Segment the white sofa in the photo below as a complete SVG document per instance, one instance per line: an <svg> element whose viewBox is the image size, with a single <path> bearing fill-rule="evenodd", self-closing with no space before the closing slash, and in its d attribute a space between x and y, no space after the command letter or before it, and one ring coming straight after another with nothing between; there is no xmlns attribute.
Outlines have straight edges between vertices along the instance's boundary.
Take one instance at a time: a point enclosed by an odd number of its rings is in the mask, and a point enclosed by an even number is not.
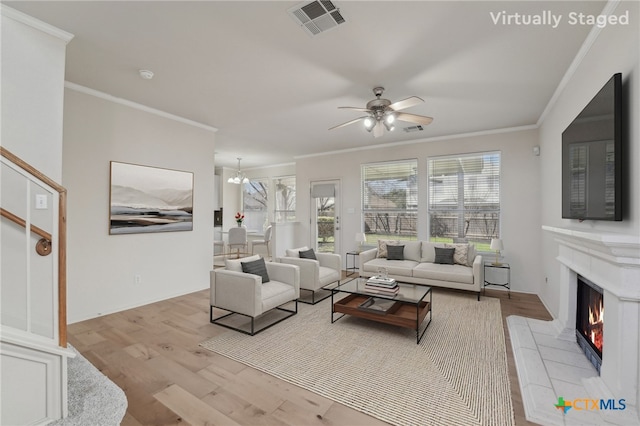
<svg viewBox="0 0 640 426"><path fill-rule="evenodd" d="M359 256L359 272L361 277L368 277L376 275L384 267L389 276L400 282L472 291L477 293L479 299L484 277L482 256L476 254L474 245L462 244L433 243L426 241L400 241L380 240L377 248L372 249L361 252ZM456 264L445 264L435 263L436 257L436 248L454 248ZM404 245L402 252L403 260L389 260L385 253L387 245ZM378 256L379 251L383 257Z"/></svg>

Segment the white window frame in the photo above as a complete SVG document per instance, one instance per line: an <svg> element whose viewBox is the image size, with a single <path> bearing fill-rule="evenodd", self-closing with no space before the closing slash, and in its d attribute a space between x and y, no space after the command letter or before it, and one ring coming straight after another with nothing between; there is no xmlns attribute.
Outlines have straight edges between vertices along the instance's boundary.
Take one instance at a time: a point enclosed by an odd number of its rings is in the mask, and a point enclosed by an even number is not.
<svg viewBox="0 0 640 426"><path fill-rule="evenodd" d="M476 245L480 251L488 251L491 238L501 238L501 204L500 183L502 155L500 151L427 157L427 222L428 241L468 241ZM433 216L440 214L439 223L434 222ZM465 197L465 193L472 192L470 197ZM463 200L459 199L462 191Z"/></svg>
<svg viewBox="0 0 640 426"><path fill-rule="evenodd" d="M272 179L274 191L274 222L281 223L292 222L296 220L296 175L290 175L288 176L284 176L276 177ZM279 189L279 186L283 180L290 182L285 184L292 192L293 194L288 196L288 206L281 205L284 201L284 197ZM280 207L286 207L284 208L278 208Z"/></svg>
<svg viewBox="0 0 640 426"><path fill-rule="evenodd" d="M418 220L418 160L414 158L384 162L361 164L361 192L362 230L367 234L382 238L405 240L418 240L417 224ZM389 190L393 185L399 193L400 197L396 200L389 198L385 199L389 194ZM376 176L380 176L379 188L372 188L371 183L375 182ZM404 189L404 201L401 195ZM376 238L367 237L368 241ZM383 182L388 181L387 187ZM404 202L404 206L397 205ZM374 206L379 203L379 207Z"/></svg>

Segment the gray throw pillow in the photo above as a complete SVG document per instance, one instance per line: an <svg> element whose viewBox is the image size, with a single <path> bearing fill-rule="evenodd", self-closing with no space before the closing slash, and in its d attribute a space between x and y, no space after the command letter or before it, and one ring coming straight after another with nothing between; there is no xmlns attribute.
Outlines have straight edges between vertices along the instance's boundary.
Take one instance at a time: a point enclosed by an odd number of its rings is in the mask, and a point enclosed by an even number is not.
<svg viewBox="0 0 640 426"><path fill-rule="evenodd" d="M299 251L299 257L302 258L317 260L314 250L312 248L307 250L302 251L304 250Z"/></svg>
<svg viewBox="0 0 640 426"><path fill-rule="evenodd" d="M435 258L434 263L441 264L454 264L454 256L455 248L443 248L435 247Z"/></svg>
<svg viewBox="0 0 640 426"><path fill-rule="evenodd" d="M245 273L258 275L262 277L262 283L266 283L270 281L267 271L265 262L263 257L259 259L254 261L246 262L241 262L242 270Z"/></svg>
<svg viewBox="0 0 640 426"><path fill-rule="evenodd" d="M390 260L404 260L404 245L387 245L387 259Z"/></svg>

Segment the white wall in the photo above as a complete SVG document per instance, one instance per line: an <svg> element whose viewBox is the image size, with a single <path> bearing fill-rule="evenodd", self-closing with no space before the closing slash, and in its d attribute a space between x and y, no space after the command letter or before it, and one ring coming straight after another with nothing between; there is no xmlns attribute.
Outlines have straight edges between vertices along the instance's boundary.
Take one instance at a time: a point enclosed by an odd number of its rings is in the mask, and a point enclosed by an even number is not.
<svg viewBox="0 0 640 426"><path fill-rule="evenodd" d="M0 4L1 22L1 94L0 143L5 148L58 183L62 180L62 123L65 56L66 46L72 35L8 7ZM19 285L27 279L25 272L29 268L33 302L37 308L32 311L32 330L53 339L51 318L52 314L52 281L55 256L38 257L34 252L35 243L39 238L32 234L31 239L25 247L25 229L3 218L0 226L2 254L0 272L3 323L26 330L26 285ZM26 180L17 173L2 166L2 207L22 218L30 217L31 222L49 233L53 233L54 223L53 195L35 184L30 184L31 196L27 199ZM33 205L36 193L47 195L49 208L45 210L35 210Z"/></svg>
<svg viewBox="0 0 640 426"><path fill-rule="evenodd" d="M62 175L62 130L63 96L66 45L72 35L5 6L0 4L1 15L1 86L1 145L55 181L60 183Z"/></svg>
<svg viewBox="0 0 640 426"><path fill-rule="evenodd" d="M65 91L63 169L63 184L68 190L68 317L70 323L207 288L213 257L214 132L72 90ZM109 183L110 160L194 172L194 198L193 231L145 234L109 235ZM141 275L142 283L134 284L135 274Z"/></svg>
<svg viewBox="0 0 640 426"><path fill-rule="evenodd" d="M541 183L542 198L541 211L543 225L575 229L589 232L640 235L640 130L638 117L640 117L640 78L639 47L640 33L638 23L640 19L638 2L621 2L614 14L620 14L630 10L629 25L613 25L604 28L580 63L556 102L545 117L540 129L541 162L542 166ZM627 167L627 177L623 182L625 186L623 222L565 220L561 218L561 199L562 195L561 180L561 135L564 130L608 80L616 72L621 72L623 77L623 90L627 98L624 108L626 112L625 117L628 138L624 162ZM543 233L542 268L547 281L542 283L539 296L554 316L558 316L560 266L555 258L558 254L558 245L550 234Z"/></svg>
<svg viewBox="0 0 640 426"><path fill-rule="evenodd" d="M427 183L427 157L490 151L500 151L502 156L501 191L502 226L501 233L505 247L503 254L512 267L512 291L536 293L542 277L539 272L541 225L539 214L540 194L539 187L535 184L540 178L540 157L533 156L532 149L538 142L538 131L529 129L483 135L470 136L420 142L303 158L297 159L297 214L301 223L297 246L310 244L310 205L309 185L312 180L340 179L341 183L341 220L342 257L344 261L346 251L356 249L355 234L361 230L361 212L360 165L366 163L417 158L419 175L418 230L419 239L427 239L427 207L426 203Z"/></svg>

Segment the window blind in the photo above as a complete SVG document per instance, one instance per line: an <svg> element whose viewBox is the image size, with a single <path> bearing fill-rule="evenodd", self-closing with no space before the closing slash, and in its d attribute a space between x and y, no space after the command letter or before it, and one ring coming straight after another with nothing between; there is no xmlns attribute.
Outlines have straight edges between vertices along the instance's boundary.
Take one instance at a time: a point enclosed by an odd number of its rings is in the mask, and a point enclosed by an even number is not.
<svg viewBox="0 0 640 426"><path fill-rule="evenodd" d="M499 152L483 153L453 156L433 157L428 159L428 196L429 236L432 241L440 239L486 242L499 237L500 205L500 163L501 157Z"/></svg>
<svg viewBox="0 0 640 426"><path fill-rule="evenodd" d="M417 159L405 160L365 164L361 166L363 227L366 233L378 235L378 237L391 236L398 239L417 239L417 209L418 201L417 178Z"/></svg>

